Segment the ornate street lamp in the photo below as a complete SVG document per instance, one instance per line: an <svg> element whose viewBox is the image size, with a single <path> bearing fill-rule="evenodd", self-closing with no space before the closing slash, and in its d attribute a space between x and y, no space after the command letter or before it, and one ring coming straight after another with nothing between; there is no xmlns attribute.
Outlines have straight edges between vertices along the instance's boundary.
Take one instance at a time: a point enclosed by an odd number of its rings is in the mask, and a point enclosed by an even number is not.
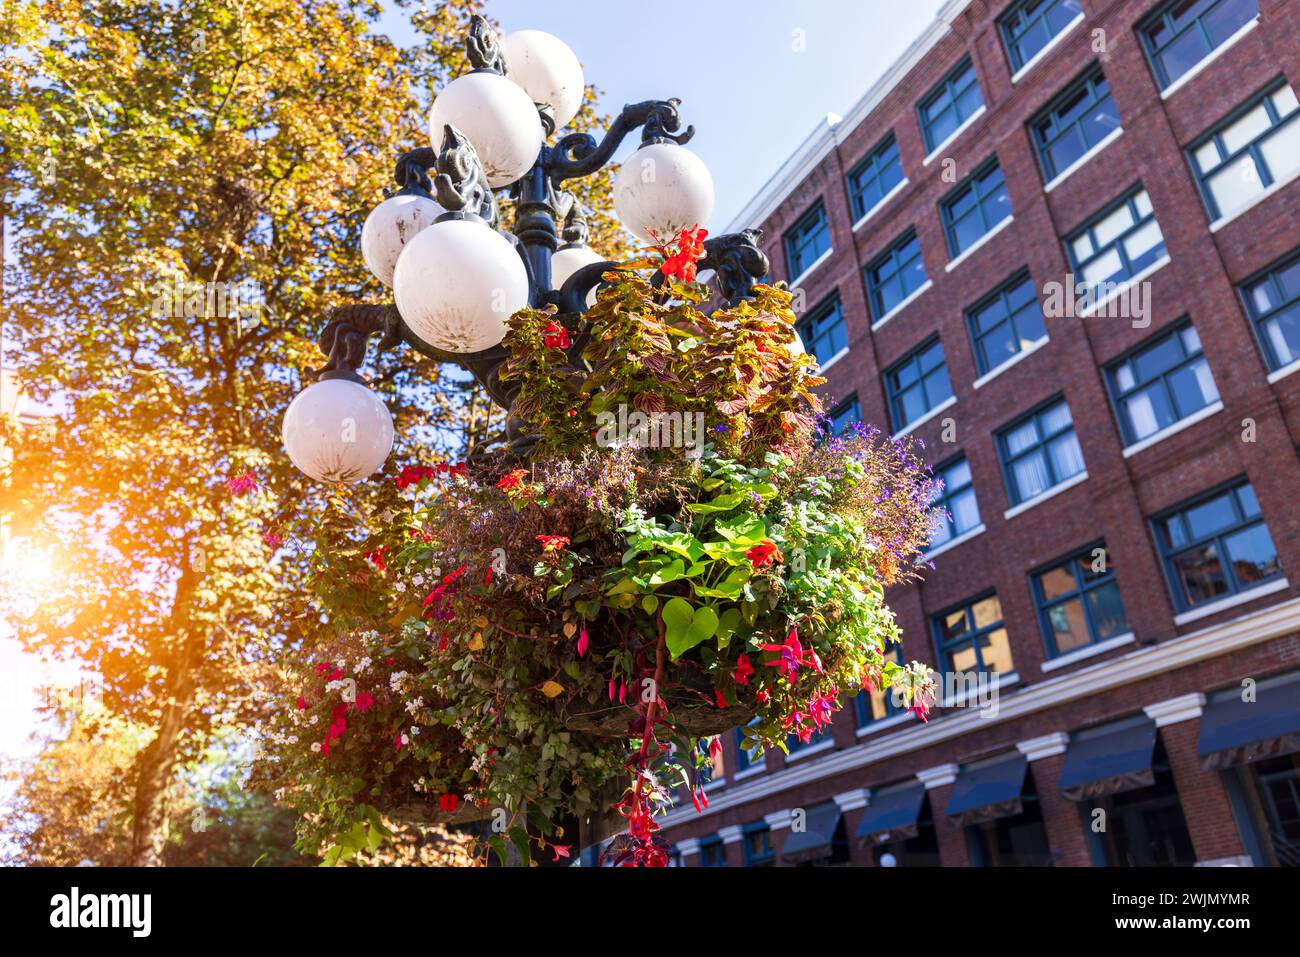
<svg viewBox="0 0 1300 957"><path fill-rule="evenodd" d="M400 188L369 215L362 233L362 253L371 272L393 289L395 304L354 305L333 310L318 342L328 360L318 379L294 400L284 418L283 438L291 459L303 472L321 481L354 482L381 467L392 443L392 419L359 377L370 335L379 335L381 351L403 342L424 355L466 368L507 415L504 454L524 457L531 445L520 420L509 414L519 386L498 378L508 352L502 345L508 318L521 308L552 306L571 336L570 361L579 368L590 329L584 315L604 274L620 264L603 259L587 246L587 226L566 181L590 176L606 165L630 131L641 129L641 145L625 162L614 184L614 207L624 226L641 240L670 239L680 230L706 224L714 206L713 182L705 163L684 147L694 128L681 129L677 100L653 100L626 106L600 141L586 133L571 133L548 145L551 135L576 115L585 85L580 64L564 42L542 31L520 31L499 40L482 17L474 16L466 43L472 71L450 82L435 100L430 116L432 146L413 149L398 159L394 176ZM758 246L758 229L706 239L700 273L711 270L718 294L732 306L749 296L770 265ZM500 194L514 202L513 229L504 228L497 213ZM486 446L480 444L468 457L481 460Z"/></svg>

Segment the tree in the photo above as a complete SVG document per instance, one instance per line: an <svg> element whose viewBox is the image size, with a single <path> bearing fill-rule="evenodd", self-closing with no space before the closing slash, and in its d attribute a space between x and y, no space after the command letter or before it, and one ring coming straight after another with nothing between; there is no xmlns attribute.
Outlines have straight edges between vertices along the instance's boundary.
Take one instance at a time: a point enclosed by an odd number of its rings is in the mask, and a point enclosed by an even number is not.
<svg viewBox="0 0 1300 957"><path fill-rule="evenodd" d="M14 363L31 395L60 409L55 429L20 436L6 423L15 458L4 479L4 504L16 532L57 543L61 580L41 604L13 623L32 651L79 662L102 681L107 714L144 734L130 764L130 864L164 864L175 777L225 727L246 727L265 711L270 678L296 640L280 609L303 585L307 550L293 538L293 522L322 508L325 494L293 470L279 448L281 412L321 359L313 342L331 306L388 297L356 252L363 218L381 196L399 152L427 142L424 120L431 89L466 68L462 42L474 0L445 0L410 15L421 41L408 51L371 32L381 5L360 0L197 0L180 6L131 0L62 0L4 7L4 31L11 48L0 67L0 130L15 257L7 266L3 317ZM399 447L397 456L437 461L464 443L460 424L483 402L410 351L374 358L369 366L402 435L423 447ZM575 126L597 122L589 101ZM347 506L364 514L364 494Z"/></svg>

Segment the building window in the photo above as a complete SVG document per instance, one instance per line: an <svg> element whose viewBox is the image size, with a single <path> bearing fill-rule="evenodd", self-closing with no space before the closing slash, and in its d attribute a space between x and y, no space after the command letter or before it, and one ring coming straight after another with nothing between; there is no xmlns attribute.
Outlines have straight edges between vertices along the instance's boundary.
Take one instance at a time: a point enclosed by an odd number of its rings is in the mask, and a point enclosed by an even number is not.
<svg viewBox="0 0 1300 957"><path fill-rule="evenodd" d="M1292 180L1300 172L1300 104L1292 87L1284 82L1238 111L1196 143L1189 150L1211 219L1220 219L1246 207L1265 190Z"/></svg>
<svg viewBox="0 0 1300 957"><path fill-rule="evenodd" d="M891 687L859 692L855 697L855 706L858 728L864 727L876 721L907 712L907 707L895 694ZM898 664L904 663L901 645L895 644L891 655Z"/></svg>
<svg viewBox="0 0 1300 957"><path fill-rule="evenodd" d="M920 125L927 149L931 152L948 140L962 125L984 105L973 62L967 57L942 81L927 95L918 108Z"/></svg>
<svg viewBox="0 0 1300 957"><path fill-rule="evenodd" d="M872 848L872 855L876 866L893 866L898 867L921 866L939 867L941 863L934 820L928 795L923 798L914 836L902 837L876 845Z"/></svg>
<svg viewBox="0 0 1300 957"><path fill-rule="evenodd" d="M904 177L896 139L892 131L880 144L851 170L846 178L854 219L859 219L878 206L885 197L903 181Z"/></svg>
<svg viewBox="0 0 1300 957"><path fill-rule="evenodd" d="M913 230L901 238L866 267L866 277L873 318L879 321L924 285L927 279L918 237Z"/></svg>
<svg viewBox="0 0 1300 957"><path fill-rule="evenodd" d="M840 403L831 411L829 427L831 435L839 435L853 424L861 421L861 410L858 398L856 393Z"/></svg>
<svg viewBox="0 0 1300 957"><path fill-rule="evenodd" d="M943 484L933 500L935 508L935 521L931 529L929 548L933 549L969 532L980 524L980 517L968 461L964 455L954 461L935 470L935 475Z"/></svg>
<svg viewBox="0 0 1300 957"><path fill-rule="evenodd" d="M832 739L831 725L825 725L820 729L813 731L805 740L801 740L797 733L788 734L786 738L786 749L788 755L793 755L799 751L807 749L824 741ZM810 728L811 724L805 724L804 728Z"/></svg>
<svg viewBox="0 0 1300 957"><path fill-rule="evenodd" d="M1134 867L1170 866L1191 866L1197 862L1177 791L1163 746L1158 739L1152 765L1154 780L1152 785L1093 799L1081 807L1086 820L1090 824L1097 809L1103 810L1107 826L1099 831L1092 829L1105 866Z"/></svg>
<svg viewBox="0 0 1300 957"><path fill-rule="evenodd" d="M745 745L745 728L735 728L735 734L737 750L737 769L743 771L763 764L763 757L757 745L751 748ZM757 717L745 727L752 727L758 722Z"/></svg>
<svg viewBox="0 0 1300 957"><path fill-rule="evenodd" d="M770 827L764 822L755 822L744 827L743 834L744 864L748 867L755 867L774 866L776 857L771 841L771 834Z"/></svg>
<svg viewBox="0 0 1300 957"><path fill-rule="evenodd" d="M1287 261L1272 267L1263 276L1247 282L1241 289L1247 310L1256 328L1269 368L1275 370L1300 360L1300 253Z"/></svg>
<svg viewBox="0 0 1300 957"><path fill-rule="evenodd" d="M1218 400L1219 395L1195 329L1189 322L1161 336L1106 368L1106 379L1115 404L1121 429L1126 445L1131 445L1170 426Z"/></svg>
<svg viewBox="0 0 1300 957"><path fill-rule="evenodd" d="M991 593L938 616L932 620L940 661L945 670L951 672L1008 673L1013 670L1013 662L999 601L996 594Z"/></svg>
<svg viewBox="0 0 1300 957"><path fill-rule="evenodd" d="M1156 538L1163 556L1177 610L1188 610L1226 596L1243 592L1280 576L1282 571L1277 553L1250 482L1243 482L1228 489L1214 492L1155 519Z"/></svg>
<svg viewBox="0 0 1300 957"><path fill-rule="evenodd" d="M1034 498L1085 470L1085 465L1068 406L1064 399L1059 399L998 432L996 436L1012 506Z"/></svg>
<svg viewBox="0 0 1300 957"><path fill-rule="evenodd" d="M824 204L819 200L813 208L807 213L786 233L784 238L788 262L788 270L792 281L799 278L812 265L831 249L831 235Z"/></svg>
<svg viewBox="0 0 1300 957"><path fill-rule="evenodd" d="M1285 756L1261 759L1250 764L1248 769L1253 775L1263 814L1269 846L1272 852L1274 866L1300 867L1300 753L1293 753Z"/></svg>
<svg viewBox="0 0 1300 957"><path fill-rule="evenodd" d="M1081 295L1097 300L1106 296L1109 286L1132 278L1165 255L1165 245L1147 191L1140 186L1066 238L1066 247Z"/></svg>
<svg viewBox="0 0 1300 957"><path fill-rule="evenodd" d="M727 867L724 846L720 838L714 838L707 840L701 841L699 848L700 867Z"/></svg>
<svg viewBox="0 0 1300 957"><path fill-rule="evenodd" d="M891 414L895 431L905 427L953 396L941 342L937 337L924 344L886 371L885 378Z"/></svg>
<svg viewBox="0 0 1300 957"><path fill-rule="evenodd" d="M806 350L816 358L819 364L825 364L848 347L848 335L838 294L836 292L813 309L811 313L796 325L796 331Z"/></svg>
<svg viewBox="0 0 1300 957"><path fill-rule="evenodd" d="M1119 114L1111 96L1108 83L1099 66L1094 66L1030 121L1030 127L1045 179L1050 182L1068 168L1109 135L1122 127Z"/></svg>
<svg viewBox="0 0 1300 957"><path fill-rule="evenodd" d="M970 248L993 228L1013 214L1002 171L995 158L971 176L966 183L939 204L950 253L953 258Z"/></svg>
<svg viewBox="0 0 1300 957"><path fill-rule="evenodd" d="M1051 866L1052 854L1032 773L1026 776L1020 799L1022 809L1020 813L974 824L965 828L971 865L976 867L1029 866Z"/></svg>
<svg viewBox="0 0 1300 957"><path fill-rule="evenodd" d="M1092 547L1031 575L1033 591L1050 658L1121 635L1128 630L1127 620L1108 550L1103 544Z"/></svg>
<svg viewBox="0 0 1300 957"><path fill-rule="evenodd" d="M1138 31L1160 88L1167 88L1203 60L1259 14L1258 0L1170 0L1142 25Z"/></svg>
<svg viewBox="0 0 1300 957"><path fill-rule="evenodd" d="M968 326L971 337L977 369L982 375L990 372L1046 336L1044 320L1030 275L1026 272L1015 276L967 312Z"/></svg>
<svg viewBox="0 0 1300 957"><path fill-rule="evenodd" d="M999 23L1008 57L1014 72L1021 69L1055 37L1063 32L1082 12L1079 0L1021 0L999 19Z"/></svg>

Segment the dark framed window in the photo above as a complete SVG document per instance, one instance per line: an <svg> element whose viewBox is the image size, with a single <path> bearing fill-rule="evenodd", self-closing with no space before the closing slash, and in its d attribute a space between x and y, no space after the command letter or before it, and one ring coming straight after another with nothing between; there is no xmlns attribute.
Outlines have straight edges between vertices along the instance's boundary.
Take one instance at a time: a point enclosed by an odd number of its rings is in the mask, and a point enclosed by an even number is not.
<svg viewBox="0 0 1300 957"><path fill-rule="evenodd" d="M786 738L786 749L788 755L793 755L799 751L807 749L824 741L831 739L832 735L831 726L828 724L813 732L806 741L800 740L798 734L794 733L788 734ZM810 727L809 723L805 722L805 727Z"/></svg>
<svg viewBox="0 0 1300 957"><path fill-rule="evenodd" d="M972 246L994 227L1012 215L1012 207L1001 168L995 157L970 176L966 182L940 203L940 209L950 254L954 258Z"/></svg>
<svg viewBox="0 0 1300 957"><path fill-rule="evenodd" d="M1176 608L1180 611L1189 610L1223 597L1243 592L1281 576L1283 570L1251 484L1244 481L1229 487L1217 490L1154 519L1155 536L1164 561Z"/></svg>
<svg viewBox="0 0 1300 957"><path fill-rule="evenodd" d="M1026 775L1020 798L1022 810L1018 814L1004 816L967 826L965 830L971 866L980 867L1018 866L1023 867L1052 865L1052 854L1032 772Z"/></svg>
<svg viewBox="0 0 1300 957"><path fill-rule="evenodd" d="M1102 859L1099 863L1113 867L1192 866L1197 860L1163 743L1158 738L1151 768L1155 780L1152 785L1092 799L1080 806L1086 821L1091 825L1093 811L1101 808L1105 813L1106 827L1095 833Z"/></svg>
<svg viewBox="0 0 1300 957"><path fill-rule="evenodd" d="M1158 84L1162 89L1167 88L1203 60L1259 14L1258 0L1170 0L1139 26L1138 31Z"/></svg>
<svg viewBox="0 0 1300 957"><path fill-rule="evenodd" d="M1285 183L1300 173L1300 104L1292 87L1283 81L1234 112L1188 149L1211 220L1222 218L1248 205L1258 195L1276 184Z"/></svg>
<svg viewBox="0 0 1300 957"><path fill-rule="evenodd" d="M1010 673L1013 669L1012 655L999 601L995 593L990 593L934 617L932 624L939 660L947 672Z"/></svg>
<svg viewBox="0 0 1300 957"><path fill-rule="evenodd" d="M699 848L700 867L727 867L724 845L719 837L701 841Z"/></svg>
<svg viewBox="0 0 1300 957"><path fill-rule="evenodd" d="M1146 190L1139 185L1066 238L1066 249L1080 292L1099 297L1105 295L1107 284L1119 283L1132 278L1165 255L1165 243Z"/></svg>
<svg viewBox="0 0 1300 957"><path fill-rule="evenodd" d="M982 375L990 372L1046 336L1044 317L1030 276L1027 271L1016 275L967 311L967 322L977 369Z"/></svg>
<svg viewBox="0 0 1300 957"><path fill-rule="evenodd" d="M1079 0L1022 0L1010 8L998 21L1006 51L1014 73L1023 67L1083 13Z"/></svg>
<svg viewBox="0 0 1300 957"><path fill-rule="evenodd" d="M935 336L886 371L885 379L891 416L895 431L905 427L951 397L953 393L947 369L941 341Z"/></svg>
<svg viewBox="0 0 1300 957"><path fill-rule="evenodd" d="M1125 443L1131 445L1170 426L1218 400L1217 387L1203 353L1199 336L1191 324L1186 322L1132 351L1106 367L1106 378Z"/></svg>
<svg viewBox="0 0 1300 957"><path fill-rule="evenodd" d="M1050 182L1122 125L1101 66L1094 65L1030 121L1029 125L1045 179Z"/></svg>
<svg viewBox="0 0 1300 957"><path fill-rule="evenodd" d="M824 204L819 199L816 204L796 222L794 226L785 233L784 240L787 256L789 274L792 281L800 277L814 262L831 249L831 234Z"/></svg>
<svg viewBox="0 0 1300 957"><path fill-rule="evenodd" d="M872 855L876 866L926 866L939 867L941 863L931 804L927 795L923 797L914 837L901 836L894 840L874 845L872 849ZM892 865L886 861L886 855L893 858Z"/></svg>
<svg viewBox="0 0 1300 957"><path fill-rule="evenodd" d="M770 827L764 822L755 822L744 826L742 833L745 866L750 867L774 866L776 859L775 852L771 842L771 834Z"/></svg>
<svg viewBox="0 0 1300 957"><path fill-rule="evenodd" d="M1030 574L1032 587L1049 659L1086 646L1113 638L1128 631L1127 619L1110 555L1103 542L1099 543Z"/></svg>
<svg viewBox="0 0 1300 957"><path fill-rule="evenodd" d="M819 364L825 364L848 347L848 334L838 293L834 293L818 305L796 325L796 331L806 350L816 358Z"/></svg>
<svg viewBox="0 0 1300 957"><path fill-rule="evenodd" d="M1065 400L1058 398L997 432L997 443L1011 504L1016 505L1034 498L1085 470L1085 464L1073 425L1071 413Z"/></svg>
<svg viewBox="0 0 1300 957"><path fill-rule="evenodd" d="M907 708L896 700L892 688L878 688L872 691L859 691L854 700L858 728L864 727L876 721L907 712ZM901 646L896 644L891 655L898 664L904 663Z"/></svg>
<svg viewBox="0 0 1300 957"><path fill-rule="evenodd" d="M960 62L921 102L918 108L920 126L927 149L931 152L941 145L984 105L973 62L968 56Z"/></svg>
<svg viewBox="0 0 1300 957"><path fill-rule="evenodd" d="M856 394L855 394L836 405L830 414L830 430L832 434L838 435L854 423L861 421L861 410L860 403Z"/></svg>
<svg viewBox="0 0 1300 957"><path fill-rule="evenodd" d="M963 455L933 470L935 475L942 484L932 503L936 511L929 542L931 550L980 526L980 517L971 472L967 458Z"/></svg>
<svg viewBox="0 0 1300 957"><path fill-rule="evenodd" d="M1245 282L1240 288L1247 312L1254 325L1270 370L1276 370L1300 360L1300 251L1270 267L1265 273Z"/></svg>
<svg viewBox="0 0 1300 957"><path fill-rule="evenodd" d="M735 736L737 752L737 768L741 771L762 765L764 760L757 748L751 749L746 747L744 741L744 733L746 728L735 728ZM757 717L746 726L751 727L758 722Z"/></svg>
<svg viewBox="0 0 1300 957"><path fill-rule="evenodd" d="M1254 761L1239 773L1253 777L1261 809L1267 842L1274 866L1300 867L1300 752Z"/></svg>
<svg viewBox="0 0 1300 957"><path fill-rule="evenodd" d="M909 231L869 264L865 269L866 279L873 318L879 321L924 285L927 278L919 240L915 231Z"/></svg>
<svg viewBox="0 0 1300 957"><path fill-rule="evenodd" d="M847 176L848 191L855 222L876 207L904 178L897 141L892 131L872 151L850 170Z"/></svg>

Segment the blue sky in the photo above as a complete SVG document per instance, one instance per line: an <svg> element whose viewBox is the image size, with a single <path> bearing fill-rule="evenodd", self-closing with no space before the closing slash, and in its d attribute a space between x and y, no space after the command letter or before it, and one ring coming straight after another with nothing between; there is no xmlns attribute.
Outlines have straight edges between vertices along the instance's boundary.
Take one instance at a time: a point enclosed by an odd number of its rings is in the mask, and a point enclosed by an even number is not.
<svg viewBox="0 0 1300 957"><path fill-rule="evenodd" d="M490 0L486 10L508 32L528 28L545 30L565 40L584 64L587 80L604 90L604 109L614 115L624 104L648 99L681 98L683 119L697 128L690 146L710 165L718 201L711 229L721 231L829 111L843 115L892 64L935 16L943 0L661 0L654 2L555 0ZM400 11L384 21L395 40L404 41ZM636 145L631 136L620 157Z"/></svg>

